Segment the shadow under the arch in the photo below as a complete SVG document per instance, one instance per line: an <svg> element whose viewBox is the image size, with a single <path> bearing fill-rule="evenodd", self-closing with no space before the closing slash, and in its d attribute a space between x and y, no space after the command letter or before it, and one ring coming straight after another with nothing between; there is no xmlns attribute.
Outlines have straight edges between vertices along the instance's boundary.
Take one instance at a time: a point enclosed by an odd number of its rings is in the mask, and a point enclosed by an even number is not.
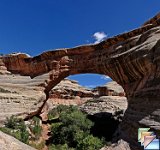
<svg viewBox="0 0 160 150"><path fill-rule="evenodd" d="M93 115L89 115L87 116L89 120L90 119L94 124L94 125L91 129L91 134L92 134L97 137L102 138L104 138L107 142L111 142L113 140L113 136L116 131L118 128L120 122L119 120L114 118L112 114L113 113L103 112L99 112L101 113L97 113Z"/></svg>

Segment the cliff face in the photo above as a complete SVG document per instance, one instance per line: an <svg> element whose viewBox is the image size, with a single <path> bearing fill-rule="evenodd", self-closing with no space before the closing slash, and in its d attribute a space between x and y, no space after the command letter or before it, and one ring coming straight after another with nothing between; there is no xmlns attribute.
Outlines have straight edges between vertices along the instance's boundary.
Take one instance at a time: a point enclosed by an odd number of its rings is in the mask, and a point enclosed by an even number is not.
<svg viewBox="0 0 160 150"><path fill-rule="evenodd" d="M127 97L128 101L128 107L125 113L124 119L120 127L120 136L125 140L131 143L131 149L138 149L137 144L137 129L140 127L149 127L157 131L160 131L160 105L159 101L160 85L160 69L159 65L160 45L160 18L158 13L158 15L145 24L141 27L130 32L122 34L106 40L98 44L92 45L81 46L70 49L64 49L53 51L46 52L38 56L31 58L24 54L10 55L0 58L3 66L3 73L5 68L12 73L16 73L27 76L35 77L49 72L49 78L43 81L41 85L47 97L43 102L45 102L49 96L49 91L64 78L72 74L89 73L95 73L107 75L109 76L123 87Z"/></svg>
<svg viewBox="0 0 160 150"><path fill-rule="evenodd" d="M46 99L46 95L44 92L44 88L38 85L44 80L39 77L36 78L32 80L28 77L24 77L19 75L12 75L7 73L7 74L0 75L0 123L4 121L7 118L5 117L9 117L12 115L20 115L24 117L26 117L30 114L34 115L35 114L36 114L43 104Z"/></svg>

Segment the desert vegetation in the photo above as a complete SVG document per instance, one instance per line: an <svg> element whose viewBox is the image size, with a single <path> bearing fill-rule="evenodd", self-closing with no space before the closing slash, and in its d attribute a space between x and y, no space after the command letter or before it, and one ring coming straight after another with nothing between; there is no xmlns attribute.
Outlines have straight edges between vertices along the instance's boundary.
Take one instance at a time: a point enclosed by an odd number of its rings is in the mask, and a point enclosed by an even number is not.
<svg viewBox="0 0 160 150"><path fill-rule="evenodd" d="M40 150L44 147L45 143L45 141L42 141L40 140L42 128L40 124L40 120L39 118L35 116L31 119L27 125L25 123L23 119L17 118L16 116L12 116L9 118L7 118L5 123L3 127L0 127L0 129L1 131L10 135L16 138L24 143L34 147L39 150Z"/></svg>
<svg viewBox="0 0 160 150"><path fill-rule="evenodd" d="M10 135L11 135L21 141L27 144L29 144L29 133L27 129L27 127L22 119L17 118L14 116L9 117L11 118L7 118L5 125L5 126L0 128L0 130Z"/></svg>
<svg viewBox="0 0 160 150"><path fill-rule="evenodd" d="M4 132L13 136L19 140L34 147L39 150L40 150L46 145L48 146L49 150L98 150L105 145L105 141L102 137L101 139L92 135L91 132L91 128L94 124L91 120L87 119L87 115L80 111L78 107L70 105L72 106L59 105L59 106L51 110L48 115L48 119L50 123L50 133L48 141L43 141L41 138L42 127L41 126L40 120L38 117L34 117L29 121L28 122L26 126L25 121L14 116L12 116L6 120L4 127L1 127L0 130Z"/></svg>
<svg viewBox="0 0 160 150"><path fill-rule="evenodd" d="M51 123L51 136L49 140L49 150L97 150L104 146L104 140L97 137L94 137L90 132L91 127L93 126L93 122L91 122L88 118L87 120L87 115L83 113L75 106L68 106L60 105L52 110L51 110L49 114L48 113L49 119L53 121L53 123Z"/></svg>

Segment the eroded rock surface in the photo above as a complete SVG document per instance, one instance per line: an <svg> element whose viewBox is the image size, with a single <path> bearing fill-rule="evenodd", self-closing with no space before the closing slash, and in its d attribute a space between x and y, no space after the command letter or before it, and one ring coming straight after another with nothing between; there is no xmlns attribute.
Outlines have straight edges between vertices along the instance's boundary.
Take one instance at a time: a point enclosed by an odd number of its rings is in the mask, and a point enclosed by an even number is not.
<svg viewBox="0 0 160 150"><path fill-rule="evenodd" d="M125 111L127 108L127 99L126 97L112 96L101 96L103 97L95 98L91 99L87 101L87 102L80 106L83 111L90 115L93 115L98 113L102 113L104 112L112 114L112 116L116 115L116 112L125 112Z"/></svg>
<svg viewBox="0 0 160 150"><path fill-rule="evenodd" d="M96 88L98 92L98 95L101 96L125 96L125 93L123 88L118 84L116 83L118 82L113 81L111 82L110 82L104 85L100 86Z"/></svg>
<svg viewBox="0 0 160 150"><path fill-rule="evenodd" d="M99 149L102 150L131 150L129 144L126 142L122 140L119 140L121 141L117 141L119 142L110 146L106 146L106 147ZM136 150L136 149L137 148L133 149Z"/></svg>
<svg viewBox="0 0 160 150"><path fill-rule="evenodd" d="M9 117L12 115L21 115L22 117L26 117L26 116L35 114L42 105L46 98L46 94L44 92L44 88L38 85L45 79L42 79L39 77L32 80L31 81L30 77L26 77L18 75L14 75L12 74L8 75L4 74L6 75L0 75L0 122L2 122L7 118L5 117Z"/></svg>

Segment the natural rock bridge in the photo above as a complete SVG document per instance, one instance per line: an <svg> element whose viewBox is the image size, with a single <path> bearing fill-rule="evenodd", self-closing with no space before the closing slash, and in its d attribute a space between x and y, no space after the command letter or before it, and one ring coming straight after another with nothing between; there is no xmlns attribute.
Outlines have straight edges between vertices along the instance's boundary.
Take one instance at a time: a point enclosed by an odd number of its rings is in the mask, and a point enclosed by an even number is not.
<svg viewBox="0 0 160 150"><path fill-rule="evenodd" d="M42 83L46 95L48 95L50 90L63 79L69 75L87 73L93 73L106 75L110 77L122 86L126 93L128 101L128 108L125 113L124 119L120 126L119 134L121 138L130 143L132 149L137 150L137 131L138 127L150 127L158 133L160 132L160 104L159 100L160 92L160 21L160 13L147 22L141 27L132 31L108 39L98 44L86 45L68 49L61 49L54 51L45 52L38 56L32 58L24 54L7 55L1 58L7 70L13 73L29 76L32 78L49 72L49 78ZM47 97L42 106L42 107L47 99Z"/></svg>

